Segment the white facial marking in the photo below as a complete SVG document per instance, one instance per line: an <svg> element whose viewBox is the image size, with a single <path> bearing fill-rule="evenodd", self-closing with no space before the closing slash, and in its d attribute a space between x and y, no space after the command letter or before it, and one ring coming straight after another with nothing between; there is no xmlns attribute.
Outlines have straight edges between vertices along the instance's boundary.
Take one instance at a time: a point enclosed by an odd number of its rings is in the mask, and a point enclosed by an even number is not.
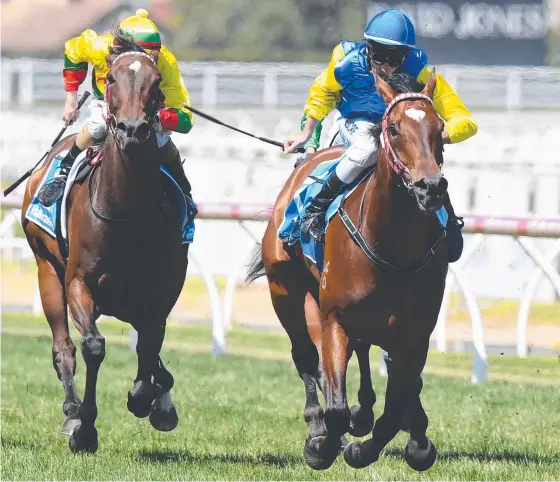
<svg viewBox="0 0 560 482"><path fill-rule="evenodd" d="M134 71L135 72L136 72L140 69L141 65L141 63L137 60L135 61L129 65L129 69Z"/></svg>
<svg viewBox="0 0 560 482"><path fill-rule="evenodd" d="M426 114L425 111L413 108L410 108L405 111L406 115L411 118L419 122L424 118Z"/></svg>

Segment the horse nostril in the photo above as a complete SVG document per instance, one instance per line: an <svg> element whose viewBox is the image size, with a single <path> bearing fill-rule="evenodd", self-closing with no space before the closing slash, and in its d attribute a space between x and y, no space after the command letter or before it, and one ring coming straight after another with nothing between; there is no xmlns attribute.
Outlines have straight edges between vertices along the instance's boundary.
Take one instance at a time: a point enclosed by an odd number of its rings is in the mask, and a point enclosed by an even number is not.
<svg viewBox="0 0 560 482"><path fill-rule="evenodd" d="M414 182L413 184L416 189L422 191L427 191L428 189L428 183L427 183L425 178L423 178L419 180Z"/></svg>
<svg viewBox="0 0 560 482"><path fill-rule="evenodd" d="M439 180L437 184L437 188L439 192L443 194L444 193L447 191L448 186L448 182L446 178L442 176Z"/></svg>
<svg viewBox="0 0 560 482"><path fill-rule="evenodd" d="M145 140L149 137L150 131L150 127L148 123L149 122L143 121L135 128L134 133L134 137L135 137L139 140Z"/></svg>
<svg viewBox="0 0 560 482"><path fill-rule="evenodd" d="M118 122L116 126L118 130L120 130L126 133L128 129L128 128L125 122L121 121L122 122Z"/></svg>

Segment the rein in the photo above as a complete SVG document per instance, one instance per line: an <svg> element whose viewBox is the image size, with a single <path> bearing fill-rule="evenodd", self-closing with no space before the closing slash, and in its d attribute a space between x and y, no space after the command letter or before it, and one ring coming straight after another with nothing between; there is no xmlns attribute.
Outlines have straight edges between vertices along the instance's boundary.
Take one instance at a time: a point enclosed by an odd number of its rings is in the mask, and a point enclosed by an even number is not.
<svg viewBox="0 0 560 482"><path fill-rule="evenodd" d="M368 186L373 178L374 174L372 173L363 192L362 198L360 204L358 226L356 226L342 205L338 209L338 213L343 224L352 239L362 250L369 260L379 267L389 271L407 274L413 274L422 270L431 260L438 250L441 240L446 238L446 230L442 227L439 235L422 260L418 264L411 268L402 268L379 255L372 249L360 231L363 219L363 209ZM388 118L391 111L398 103L408 100L426 100L433 106L433 100L427 95L420 93L404 93L395 97L387 107L382 120L382 128L380 138L382 147L387 156L391 168L398 175L410 193L412 189L412 182L408 168L402 163L394 151L390 143L388 133L389 128Z"/></svg>

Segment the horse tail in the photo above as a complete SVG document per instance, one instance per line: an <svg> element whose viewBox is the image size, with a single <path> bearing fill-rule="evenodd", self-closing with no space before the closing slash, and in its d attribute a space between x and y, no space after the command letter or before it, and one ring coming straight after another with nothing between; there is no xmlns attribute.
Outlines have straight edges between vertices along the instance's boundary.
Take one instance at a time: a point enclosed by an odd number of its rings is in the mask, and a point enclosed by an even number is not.
<svg viewBox="0 0 560 482"><path fill-rule="evenodd" d="M248 285L257 279L265 275L265 269L264 262L262 258L262 245L258 242L253 255L248 267L248 272L245 280Z"/></svg>

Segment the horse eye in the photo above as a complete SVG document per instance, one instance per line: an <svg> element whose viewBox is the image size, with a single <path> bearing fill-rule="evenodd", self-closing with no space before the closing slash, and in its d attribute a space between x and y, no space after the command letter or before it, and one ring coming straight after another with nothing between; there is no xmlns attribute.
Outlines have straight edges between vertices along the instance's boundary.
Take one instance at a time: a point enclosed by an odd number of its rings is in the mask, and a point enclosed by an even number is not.
<svg viewBox="0 0 560 482"><path fill-rule="evenodd" d="M391 123L389 126L389 130L392 137L396 137L398 134L395 124Z"/></svg>
<svg viewBox="0 0 560 482"><path fill-rule="evenodd" d="M115 80L112 74L108 74L107 76L107 80L109 84L111 84L115 83Z"/></svg>

